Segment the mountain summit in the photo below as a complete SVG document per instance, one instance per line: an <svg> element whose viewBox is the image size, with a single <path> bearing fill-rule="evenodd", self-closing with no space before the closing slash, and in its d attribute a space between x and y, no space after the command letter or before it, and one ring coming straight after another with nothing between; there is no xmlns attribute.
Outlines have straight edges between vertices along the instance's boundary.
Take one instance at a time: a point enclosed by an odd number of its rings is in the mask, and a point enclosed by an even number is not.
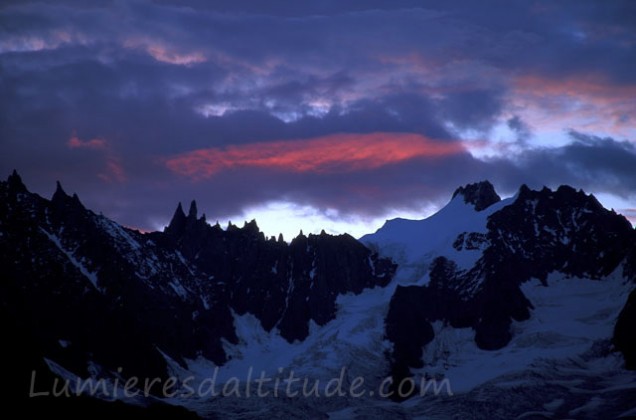
<svg viewBox="0 0 636 420"><path fill-rule="evenodd" d="M500 201L501 197L497 194L493 185L488 181L483 181L474 183L459 187L453 194L453 199L457 196L462 196L465 202L474 206L477 211L483 210Z"/></svg>

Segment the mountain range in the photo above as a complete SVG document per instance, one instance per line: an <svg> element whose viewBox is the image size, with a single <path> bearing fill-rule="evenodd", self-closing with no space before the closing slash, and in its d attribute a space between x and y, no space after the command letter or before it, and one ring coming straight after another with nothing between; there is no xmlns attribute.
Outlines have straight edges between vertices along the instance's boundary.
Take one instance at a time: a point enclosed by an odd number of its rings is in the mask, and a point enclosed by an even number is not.
<svg viewBox="0 0 636 420"><path fill-rule="evenodd" d="M636 415L636 342L633 331L636 324L636 231L626 218L602 206L594 196L568 186L534 191L523 185L513 197L502 199L488 181L458 187L447 206L424 220L392 219L376 232L356 239L349 235L301 234L287 243L281 236L266 238L253 220L242 227L210 225L193 200L186 215L180 203L165 231L145 233L125 227L86 208L77 195L68 195L59 183L50 201L28 191L16 171L0 184L0 319L3 324L6 372L2 394L25 410L72 412L93 410L211 418L230 415L256 418L266 412L305 417L354 417L509 418L529 416L592 418ZM336 399L217 396L206 398L166 398L156 390L148 396L109 402L109 398L76 397L72 398L28 397L37 371L39 388L48 390L57 379L83 378L104 379L110 386L129 377L167 379L192 377L199 382L214 375L222 383L253 370L284 378L289 373L325 381L346 370L347 382L362 376L371 390L391 377L392 398L342 396ZM395 386L410 378L449 379L447 396L418 396L422 382L403 393Z"/></svg>

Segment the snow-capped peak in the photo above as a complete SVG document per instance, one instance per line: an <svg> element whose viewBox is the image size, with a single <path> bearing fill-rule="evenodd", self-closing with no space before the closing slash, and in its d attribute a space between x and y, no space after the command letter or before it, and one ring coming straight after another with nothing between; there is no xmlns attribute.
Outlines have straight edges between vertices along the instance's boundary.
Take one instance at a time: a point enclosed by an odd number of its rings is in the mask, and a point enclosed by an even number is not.
<svg viewBox="0 0 636 420"><path fill-rule="evenodd" d="M445 256L453 260L460 266L471 266L482 253L475 249L458 251L453 245L461 233L486 233L488 216L513 202L514 198L501 200L488 181L482 183L468 185L457 190L448 204L430 217L419 220L413 220L398 218L389 220L373 234L362 236L361 242L376 250L383 256L390 257L399 264L397 276L401 283L425 282L429 264L436 256ZM496 202L484 208L486 201L475 197L484 192L491 191L497 198Z"/></svg>

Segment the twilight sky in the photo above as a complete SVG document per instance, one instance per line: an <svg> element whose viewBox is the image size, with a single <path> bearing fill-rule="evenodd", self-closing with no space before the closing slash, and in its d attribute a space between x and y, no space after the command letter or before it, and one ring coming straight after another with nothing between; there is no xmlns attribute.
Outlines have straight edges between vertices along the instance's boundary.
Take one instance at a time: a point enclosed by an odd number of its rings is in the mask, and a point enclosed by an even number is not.
<svg viewBox="0 0 636 420"><path fill-rule="evenodd" d="M422 218L445 203L458 185L488 178L502 195L512 195L523 182L533 187L569 184L597 194L603 203L636 220L636 1L547 1L275 0L39 1L4 1L0 5L0 173L3 179L16 167L31 190L50 198L58 179L69 193L77 192L85 205L125 225L149 230L163 228L180 200L187 204L194 197L210 221L241 223L254 217L268 235L282 231L288 240L302 228L306 232L349 232L356 236L376 230L386 218L401 216Z"/></svg>

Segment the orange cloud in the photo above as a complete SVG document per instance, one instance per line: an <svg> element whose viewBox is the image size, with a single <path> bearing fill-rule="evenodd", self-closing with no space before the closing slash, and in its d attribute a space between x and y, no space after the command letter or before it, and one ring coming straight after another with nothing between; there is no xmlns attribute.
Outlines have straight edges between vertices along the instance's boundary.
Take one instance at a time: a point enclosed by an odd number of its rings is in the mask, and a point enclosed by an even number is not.
<svg viewBox="0 0 636 420"><path fill-rule="evenodd" d="M200 149L178 155L165 160L166 166L173 172L197 180L211 177L224 170L240 167L267 168L298 173L308 172L323 173L334 173L370 169L421 157L435 157L462 153L465 149L460 143L436 141L418 134L398 133L373 133L369 134L339 134L304 140L276 141L218 148Z"/></svg>

